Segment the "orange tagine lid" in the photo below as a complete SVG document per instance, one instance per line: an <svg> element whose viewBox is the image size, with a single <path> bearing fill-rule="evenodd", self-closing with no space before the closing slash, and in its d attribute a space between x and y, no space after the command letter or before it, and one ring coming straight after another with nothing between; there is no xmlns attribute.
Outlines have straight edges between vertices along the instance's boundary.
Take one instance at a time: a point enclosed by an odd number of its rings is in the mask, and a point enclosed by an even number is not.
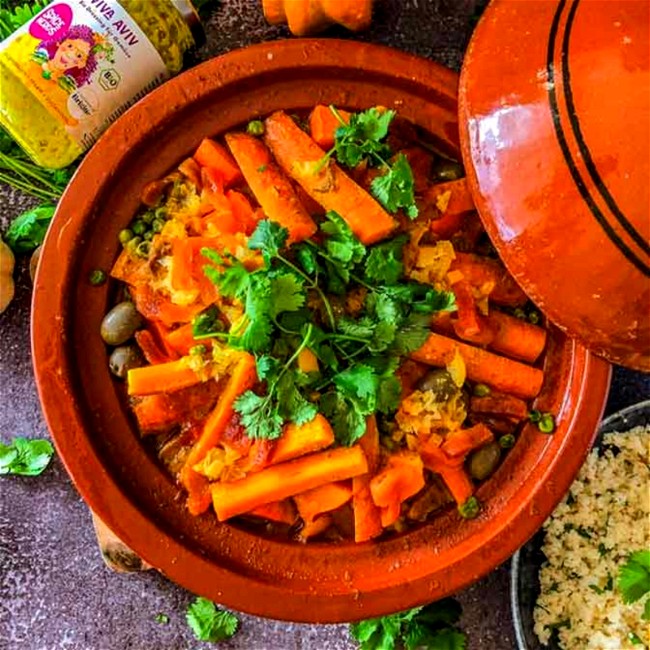
<svg viewBox="0 0 650 650"><path fill-rule="evenodd" d="M649 4L642 1L620 2L589 2L578 0L539 2L494 0L485 12L471 40L461 75L459 97L462 152L470 184L483 222L507 267L539 308L562 329L611 362L641 370L650 371L650 286L649 145L650 141Z"/></svg>

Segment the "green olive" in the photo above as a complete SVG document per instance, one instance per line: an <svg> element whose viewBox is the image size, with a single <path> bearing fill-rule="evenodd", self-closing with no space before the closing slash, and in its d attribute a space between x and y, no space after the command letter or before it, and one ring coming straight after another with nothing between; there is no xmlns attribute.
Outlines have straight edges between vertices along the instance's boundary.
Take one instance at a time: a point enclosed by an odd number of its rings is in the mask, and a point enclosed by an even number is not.
<svg viewBox="0 0 650 650"><path fill-rule="evenodd" d="M142 366L144 361L138 347L134 345L118 346L114 349L109 358L109 368L112 374L119 378L124 379L127 377L128 370Z"/></svg>
<svg viewBox="0 0 650 650"><path fill-rule="evenodd" d="M498 442L492 442L471 453L469 458L468 467L471 477L477 480L484 480L494 473L499 463L501 452L501 448Z"/></svg>
<svg viewBox="0 0 650 650"><path fill-rule="evenodd" d="M446 370L440 369L436 369L430 371L417 382L416 388L421 391L431 391L435 396L437 401L446 401L458 392L458 388L454 382L451 376Z"/></svg>
<svg viewBox="0 0 650 650"><path fill-rule="evenodd" d="M100 331L102 339L108 344L116 346L124 343L131 338L142 323L142 319L132 302L125 301L118 304L107 313L102 322Z"/></svg>
<svg viewBox="0 0 650 650"><path fill-rule="evenodd" d="M461 164L450 160L440 159L434 164L432 172L435 180L442 181L452 181L461 178L465 175L464 170Z"/></svg>

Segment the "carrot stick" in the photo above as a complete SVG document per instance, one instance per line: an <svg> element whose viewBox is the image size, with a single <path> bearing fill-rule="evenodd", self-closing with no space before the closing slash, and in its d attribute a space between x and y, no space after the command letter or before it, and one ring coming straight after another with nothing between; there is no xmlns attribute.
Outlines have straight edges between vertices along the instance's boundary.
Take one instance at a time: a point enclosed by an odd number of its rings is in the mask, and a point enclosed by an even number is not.
<svg viewBox="0 0 650 650"><path fill-rule="evenodd" d="M177 328L169 332L166 336L166 340L169 346L180 355L188 355L191 348L197 345L198 342L193 338L193 327L192 323L188 323ZM211 348L212 343L210 339L200 340L201 344Z"/></svg>
<svg viewBox="0 0 650 650"><path fill-rule="evenodd" d="M174 361L130 369L127 376L128 394L132 396L145 395L163 392L170 392L191 386L201 382L201 377L187 365L187 359L181 359Z"/></svg>
<svg viewBox="0 0 650 650"><path fill-rule="evenodd" d="M330 482L343 480L366 473L368 468L365 456L359 445L347 448L340 448L315 454L270 467L240 480L228 483L216 483L211 486L213 504L219 520L223 521L251 510L263 504L284 499Z"/></svg>
<svg viewBox="0 0 650 650"><path fill-rule="evenodd" d="M380 507L387 507L396 502L400 503L417 493L425 485L422 460L419 454L412 452L402 452L391 455L385 468L376 475L370 482L370 489L374 503Z"/></svg>
<svg viewBox="0 0 650 650"><path fill-rule="evenodd" d="M215 446L220 440L234 413L234 403L237 398L253 386L257 379L255 357L245 352L241 359L235 367L229 378L216 406L205 422L201 436L193 446L186 461L186 465L191 467L201 461L209 449Z"/></svg>
<svg viewBox="0 0 650 650"><path fill-rule="evenodd" d="M140 330L135 333L135 338L138 345L142 351L146 360L152 365L166 363L172 360L160 347L154 338L151 332L147 330Z"/></svg>
<svg viewBox="0 0 650 650"><path fill-rule="evenodd" d="M356 236L365 244L372 244L382 239L392 232L396 226L396 222L381 206L375 199L358 185L331 160L325 164L321 164L325 153L286 113L278 111L265 120L265 141L282 169L292 178L297 181L308 194L327 210L336 211L348 224Z"/></svg>
<svg viewBox="0 0 650 650"><path fill-rule="evenodd" d="M456 257L451 265L450 270L457 270L462 272L465 279L474 287L479 288L488 283L492 283L494 287L489 295L489 299L497 304L508 306L519 306L527 303L527 297L503 265L497 260L470 253L456 252Z"/></svg>
<svg viewBox="0 0 650 650"><path fill-rule="evenodd" d="M177 323L185 323L191 321L193 317L202 311L207 305L197 302L187 305L180 305L172 303L168 297L157 291L152 290L147 284L132 286L130 292L137 310L148 320L156 320L161 321L167 326L171 326Z"/></svg>
<svg viewBox="0 0 650 650"><path fill-rule="evenodd" d="M255 197L269 219L278 223L288 229L291 243L311 237L317 231L317 226L299 199L290 181L274 162L268 149L260 139L243 133L229 133L225 137L227 143Z"/></svg>
<svg viewBox="0 0 650 650"><path fill-rule="evenodd" d="M240 231L248 235L253 233L257 225L258 219L254 210L250 202L246 196L240 192L233 190L228 190L225 195L230 204L233 216L240 226Z"/></svg>
<svg viewBox="0 0 650 650"><path fill-rule="evenodd" d="M110 273L112 278L122 281L130 285L136 285L149 280L152 274L146 259L139 257L132 256L127 250L123 250L118 257Z"/></svg>
<svg viewBox="0 0 650 650"><path fill-rule="evenodd" d="M433 321L433 329L439 333L452 336L456 334L459 338L478 344L486 344L489 348L519 360L530 363L534 363L542 352L546 344L547 332L544 328L534 325L523 320L492 309L487 316L479 316L480 328L479 341L476 336L469 336L448 313L437 315Z"/></svg>
<svg viewBox="0 0 650 650"><path fill-rule="evenodd" d="M352 489L348 482L335 482L325 484L296 495L293 498L301 518L306 523L310 522L317 518L321 514L335 510L349 501L352 495Z"/></svg>
<svg viewBox="0 0 650 650"><path fill-rule="evenodd" d="M471 340L481 333L481 325L477 308L470 284L464 279L454 282L451 286L455 297L457 308L457 319L454 323L454 328L457 334L461 338Z"/></svg>
<svg viewBox="0 0 650 650"><path fill-rule="evenodd" d="M328 447L333 444L335 439L333 429L325 417L319 413L310 422L300 425L289 423L284 427L282 435L278 440L270 459L270 464L281 463Z"/></svg>
<svg viewBox="0 0 650 650"><path fill-rule="evenodd" d="M324 150L328 150L334 146L336 130L341 126L340 121L328 106L322 105L316 105L309 116L309 128L312 139ZM345 123L349 123L351 114L341 109L336 110Z"/></svg>
<svg viewBox="0 0 650 650"><path fill-rule="evenodd" d="M456 347L459 351L465 364L468 378L473 381L487 384L499 391L512 394L523 399L529 399L537 396L541 389L544 377L544 373L540 370L475 347L465 344L432 332L423 346L411 354L412 359L435 366L444 367L454 358Z"/></svg>
<svg viewBox="0 0 650 650"><path fill-rule="evenodd" d="M546 344L547 332L544 328L534 325L516 317L493 310L488 317L489 322L495 332L494 337L490 343L493 348L505 354L531 363L535 362L542 352Z"/></svg>
<svg viewBox="0 0 650 650"><path fill-rule="evenodd" d="M207 167L217 172L222 179L225 186L230 185L241 178L241 172L228 152L223 146L211 139L205 138L200 144L194 155L194 159L203 167Z"/></svg>
<svg viewBox="0 0 650 650"><path fill-rule="evenodd" d="M296 509L289 499L273 502L259 506L245 514L252 516L259 517L270 521L292 525L295 521L297 517Z"/></svg>
<svg viewBox="0 0 650 650"><path fill-rule="evenodd" d="M187 505L190 514L197 516L205 512L209 508L211 501L210 483L207 478L195 471L190 467L186 465L180 470L179 479L188 492Z"/></svg>
<svg viewBox="0 0 650 650"><path fill-rule="evenodd" d="M493 392L492 394L482 397L473 396L471 399L471 409L472 413L484 415L494 415L503 416L515 421L519 421L527 419L529 412L526 402L511 395L507 395Z"/></svg>
<svg viewBox="0 0 650 650"><path fill-rule="evenodd" d="M470 478L462 465L457 466L449 466L441 468L439 472L445 484L458 504L463 504L473 493L474 488Z"/></svg>
<svg viewBox="0 0 650 650"><path fill-rule="evenodd" d="M368 462L369 470L368 474L352 478L352 501L354 520L354 528L355 542L367 541L379 535L382 531L381 510L374 503L370 490L370 482L379 465L380 457L379 434L375 416L371 415L367 419L366 431L360 439L359 443L365 454Z"/></svg>
<svg viewBox="0 0 650 650"><path fill-rule="evenodd" d="M305 373L314 372L319 372L319 366L318 359L316 356L309 348L304 348L298 355L297 363L299 370Z"/></svg>
<svg viewBox="0 0 650 650"><path fill-rule="evenodd" d="M470 428L457 430L448 434L441 447L444 452L451 457L463 456L474 449L482 446L493 440L494 436L488 427L481 423Z"/></svg>

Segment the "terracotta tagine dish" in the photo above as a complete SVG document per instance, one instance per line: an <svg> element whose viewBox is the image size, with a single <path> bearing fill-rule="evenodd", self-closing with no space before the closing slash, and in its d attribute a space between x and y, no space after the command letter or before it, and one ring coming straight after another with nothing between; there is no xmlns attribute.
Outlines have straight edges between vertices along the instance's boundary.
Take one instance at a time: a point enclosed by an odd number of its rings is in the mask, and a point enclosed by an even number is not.
<svg viewBox="0 0 650 650"><path fill-rule="evenodd" d="M431 62L380 46L335 40L298 40L263 44L227 54L190 70L153 92L110 127L82 163L59 207L44 245L35 289L32 328L34 365L43 410L60 455L77 488L94 512L148 563L185 588L232 608L271 618L310 622L341 622L386 614L435 600L463 588L501 564L537 530L569 487L594 439L609 387L610 366L551 325L546 349L538 366L546 372L543 387L532 407L555 414L556 431L550 436L526 423L517 442L495 474L477 490L483 509L476 519L462 520L454 507L441 512L434 520L378 541L297 543L270 537L237 524L219 523L213 513L190 516L178 488L141 438L129 411L122 386L109 373L106 348L99 334L102 319L115 300L117 286L111 281L99 287L87 282L91 270L111 268L119 252L118 235L136 214L143 185L162 177L195 150L200 141L281 109L299 113L319 104L333 104L352 111L379 105L393 108L428 134L439 150L458 159L457 75ZM545 263L549 273L564 261L550 256ZM572 300L584 299L576 282ZM521 174L516 174L510 184L522 183Z"/></svg>
<svg viewBox="0 0 650 650"><path fill-rule="evenodd" d="M477 207L503 261L534 302L559 327L608 360L642 371L650 371L650 197L649 193L650 85L649 3L642 2L511 2L495 0L486 10L468 48L460 79L460 120L463 155Z"/></svg>

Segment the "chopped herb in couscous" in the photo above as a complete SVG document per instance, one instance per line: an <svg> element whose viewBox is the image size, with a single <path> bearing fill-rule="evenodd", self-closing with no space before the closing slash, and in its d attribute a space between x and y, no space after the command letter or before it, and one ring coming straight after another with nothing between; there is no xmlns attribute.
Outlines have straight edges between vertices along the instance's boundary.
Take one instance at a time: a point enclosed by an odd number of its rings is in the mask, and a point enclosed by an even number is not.
<svg viewBox="0 0 650 650"><path fill-rule="evenodd" d="M650 427L638 427L624 434L616 433L605 434L601 450L592 452L566 497L544 526L546 534L543 549L547 559L540 572L541 592L535 610L535 633L545 645L555 634L563 650L617 650L650 647L650 622L644 616L644 606L647 595L630 604L620 579L621 569L632 555L650 548L650 468L649 461Z"/></svg>

